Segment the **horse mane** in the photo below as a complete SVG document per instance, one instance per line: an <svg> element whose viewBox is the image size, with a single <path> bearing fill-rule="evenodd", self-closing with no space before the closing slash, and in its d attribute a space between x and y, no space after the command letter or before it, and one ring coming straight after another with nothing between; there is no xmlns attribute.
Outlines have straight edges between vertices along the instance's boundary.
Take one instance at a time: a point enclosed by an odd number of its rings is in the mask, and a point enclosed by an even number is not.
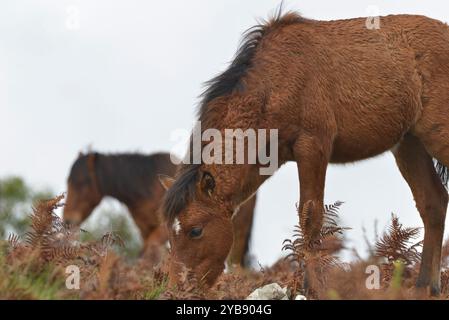
<svg viewBox="0 0 449 320"><path fill-rule="evenodd" d="M205 89L200 96L201 100L197 112L197 116L201 121L208 122L208 118L212 115L208 112L210 102L217 98L227 96L237 92L241 92L245 91L243 79L254 64L254 58L261 42L267 35L273 31L285 26L306 21L308 21L295 12L282 13L282 6L280 6L274 17L250 28L244 33L238 49L232 61L226 70L205 83ZM184 164L178 172L175 182L166 194L163 206L164 215L168 221L172 221L188 203L193 197L195 193L195 187L198 177L200 164Z"/></svg>
<svg viewBox="0 0 449 320"><path fill-rule="evenodd" d="M97 153L81 154L81 152L79 156L73 164L70 170L68 181L71 185L77 189L83 188L86 184L90 184L93 182L91 177L89 173L88 162L89 156L95 156Z"/></svg>
<svg viewBox="0 0 449 320"><path fill-rule="evenodd" d="M234 58L226 70L208 81L204 83L205 90L201 93L200 98L201 98L197 114L199 119L206 113L209 103L216 98L226 96L236 92L240 92L244 90L242 80L249 70L253 65L253 58L262 39L270 32L283 26L306 21L306 19L294 12L282 13L282 4L275 15L267 21L262 21L258 24L248 29L244 32L240 43Z"/></svg>
<svg viewBox="0 0 449 320"><path fill-rule="evenodd" d="M136 153L110 154L90 153L85 155L81 155L72 166L68 180L75 189L79 189L87 185L96 189L101 194L113 197L127 204L133 204L142 199L151 196L151 187L156 180L159 173L168 174L174 174L176 170L176 166L170 162L170 154L164 153L158 153L147 155ZM93 169L89 169L89 161L93 160Z"/></svg>

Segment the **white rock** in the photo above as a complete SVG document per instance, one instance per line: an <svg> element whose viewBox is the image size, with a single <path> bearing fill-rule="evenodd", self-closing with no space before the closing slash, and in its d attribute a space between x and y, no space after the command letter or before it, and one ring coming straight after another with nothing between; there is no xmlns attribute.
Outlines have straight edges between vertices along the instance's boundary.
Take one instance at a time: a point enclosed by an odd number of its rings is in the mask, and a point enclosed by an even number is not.
<svg viewBox="0 0 449 320"><path fill-rule="evenodd" d="M303 295L297 295L295 298L295 300L307 300L307 298Z"/></svg>
<svg viewBox="0 0 449 320"><path fill-rule="evenodd" d="M264 286L253 291L246 299L247 300L288 300L287 289L286 287L282 288L279 284L275 283L273 283Z"/></svg>

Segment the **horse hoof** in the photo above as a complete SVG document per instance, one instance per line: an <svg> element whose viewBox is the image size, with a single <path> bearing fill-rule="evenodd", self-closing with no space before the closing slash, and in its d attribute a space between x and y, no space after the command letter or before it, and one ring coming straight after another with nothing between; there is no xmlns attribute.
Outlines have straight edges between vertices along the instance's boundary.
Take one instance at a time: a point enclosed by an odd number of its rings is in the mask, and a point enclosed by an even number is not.
<svg viewBox="0 0 449 320"><path fill-rule="evenodd" d="M416 288L418 291L419 292L424 292L425 290L425 293L431 296L439 296L441 292L441 289L439 284L429 284L429 282L418 279L416 283Z"/></svg>
<svg viewBox="0 0 449 320"><path fill-rule="evenodd" d="M430 288L430 295L436 297L440 295L441 291L441 289L439 285L431 285Z"/></svg>

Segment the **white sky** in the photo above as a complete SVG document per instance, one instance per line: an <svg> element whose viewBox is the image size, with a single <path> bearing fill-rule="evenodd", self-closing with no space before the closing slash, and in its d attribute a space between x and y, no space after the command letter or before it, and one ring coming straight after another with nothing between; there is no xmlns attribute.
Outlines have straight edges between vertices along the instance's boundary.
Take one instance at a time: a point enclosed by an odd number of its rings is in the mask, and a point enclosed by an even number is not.
<svg viewBox="0 0 449 320"><path fill-rule="evenodd" d="M90 145L96 150L107 152L141 151L147 153L171 148L170 134L177 129L190 129L194 119L194 110L202 83L224 69L235 52L242 32L255 23L255 18L266 18L277 6L279 1L257 0L205 0L173 1L101 0L3 0L0 8L0 176L21 175L36 187L49 187L56 192L64 191L68 171L78 152ZM382 228L394 211L406 226L420 226L421 222L407 185L402 179L389 153L375 159L345 166L332 166L327 173L326 202L346 201L341 211L342 224L354 228L347 232L351 245L363 250L362 224L372 233L375 218ZM291 236L292 228L297 222L295 208L298 192L298 182L295 164L289 164L283 168L260 189L251 250L262 264L272 263L279 257L283 239ZM364 16L370 13L370 6L376 6L381 14L418 13L449 22L449 3L445 1L359 1L287 0L284 8L298 10L306 17L316 19L334 19ZM79 13L79 28L70 18Z"/></svg>

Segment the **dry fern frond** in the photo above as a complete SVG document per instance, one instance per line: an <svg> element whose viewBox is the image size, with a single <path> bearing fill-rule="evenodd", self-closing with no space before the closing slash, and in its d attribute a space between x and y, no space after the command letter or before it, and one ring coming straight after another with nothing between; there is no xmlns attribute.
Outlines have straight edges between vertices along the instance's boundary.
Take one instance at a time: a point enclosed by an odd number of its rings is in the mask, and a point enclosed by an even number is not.
<svg viewBox="0 0 449 320"><path fill-rule="evenodd" d="M341 237L345 231L350 228L339 227L337 222L338 218L338 211L343 202L338 201L331 205L324 206L323 222L318 238L313 238L310 234L310 229L315 221L310 221L314 208L314 204L310 201L306 202L300 215L300 225L295 226L293 236L293 240L289 239L284 240L283 249L289 252L286 258L295 263L297 267L291 286L293 292L297 292L301 291L301 283L305 277L306 270L307 271L309 284L314 283L310 287L316 287L318 282L322 286L326 279L325 272L333 267L343 268L344 264L334 255L343 248L343 243Z"/></svg>
<svg viewBox="0 0 449 320"><path fill-rule="evenodd" d="M184 266L183 267L181 272L179 275L179 280L176 288L169 288L162 296L163 299L178 300L202 300L206 298L206 292L202 286L201 281L199 281L191 270Z"/></svg>
<svg viewBox="0 0 449 320"><path fill-rule="evenodd" d="M444 243L442 249L442 257L441 259L442 263L442 267L445 268L449 268L449 239L447 239Z"/></svg>
<svg viewBox="0 0 449 320"><path fill-rule="evenodd" d="M8 237L8 243L11 249L13 249L17 248L20 243L20 237L17 235L10 233Z"/></svg>
<svg viewBox="0 0 449 320"><path fill-rule="evenodd" d="M117 245L123 247L125 246L124 242L120 236L117 233L113 232L109 232L102 236L101 240L101 244L105 247L111 247L115 245Z"/></svg>
<svg viewBox="0 0 449 320"><path fill-rule="evenodd" d="M306 253L312 249L316 251L324 252L328 254L334 253L344 248L340 237L345 231L351 228L339 227L337 222L338 216L338 209L344 203L339 201L329 206L326 205L323 217L323 223L318 239L310 239L307 230L305 230L307 222L301 224L294 227L293 238L295 240L288 239L284 240L283 250L291 251L287 257L298 259L302 259ZM303 213L301 215L302 220L309 220L311 207L309 202L304 205Z"/></svg>
<svg viewBox="0 0 449 320"><path fill-rule="evenodd" d="M399 221L398 217L392 214L390 227L388 227L388 231L384 233L382 237L378 240L375 246L375 252L377 257L384 257L390 264L397 260L403 261L406 265L410 265L420 261L420 254L417 249L422 245L422 242L412 243L415 239L419 237L420 232L420 228L409 228L411 227L404 228L402 224Z"/></svg>
<svg viewBox="0 0 449 320"><path fill-rule="evenodd" d="M407 279L410 283L411 278L415 277L417 272L416 267L420 262L421 256L418 248L422 246L422 241L414 243L414 242L419 236L420 228L405 228L399 221L398 217L392 214L390 224L387 230L378 240L375 245L375 256L378 258L385 259L385 263L381 264L382 274L382 283L383 287L388 287L391 285L394 278L394 273L400 265L401 273L400 277L395 285L398 286Z"/></svg>
<svg viewBox="0 0 449 320"><path fill-rule="evenodd" d="M15 235L9 235L9 251L7 259L12 260L19 260L23 257L33 257L36 267L44 269L50 264L62 267L74 264L79 267L83 277L82 290L97 290L99 295L91 295L97 297L108 297L112 292L106 292L107 283L108 279L113 279L111 270L111 257L108 253L112 246L117 245L124 246L124 242L119 235L113 232L109 232L97 241L88 242L84 243L80 242L80 233L82 230L78 227L69 225L63 222L54 212L55 209L61 206L62 195L48 201L42 201L33 207L33 211L30 216L31 224L30 230L25 234L23 243L20 242L20 238Z"/></svg>
<svg viewBox="0 0 449 320"><path fill-rule="evenodd" d="M333 204L329 205L325 205L324 224L324 225L333 226L337 226L338 214L340 207L345 203L341 201L337 201Z"/></svg>
<svg viewBox="0 0 449 320"><path fill-rule="evenodd" d="M67 262L67 260L73 260L77 259L80 255L81 251L81 247L66 246L63 246L59 247L49 247L44 250L45 254L45 259L48 261L53 261L57 263L58 264L65 262Z"/></svg>
<svg viewBox="0 0 449 320"><path fill-rule="evenodd" d="M62 206L61 202L65 195L60 195L53 199L46 201L39 201L33 208L33 212L30 216L31 224L31 230L25 234L25 241L29 246L34 247L40 247L44 238L58 231L54 229L62 229L62 223L60 219L54 212L57 208Z"/></svg>
<svg viewBox="0 0 449 320"><path fill-rule="evenodd" d="M441 274L441 293L445 295L449 295L449 270L443 270Z"/></svg>

